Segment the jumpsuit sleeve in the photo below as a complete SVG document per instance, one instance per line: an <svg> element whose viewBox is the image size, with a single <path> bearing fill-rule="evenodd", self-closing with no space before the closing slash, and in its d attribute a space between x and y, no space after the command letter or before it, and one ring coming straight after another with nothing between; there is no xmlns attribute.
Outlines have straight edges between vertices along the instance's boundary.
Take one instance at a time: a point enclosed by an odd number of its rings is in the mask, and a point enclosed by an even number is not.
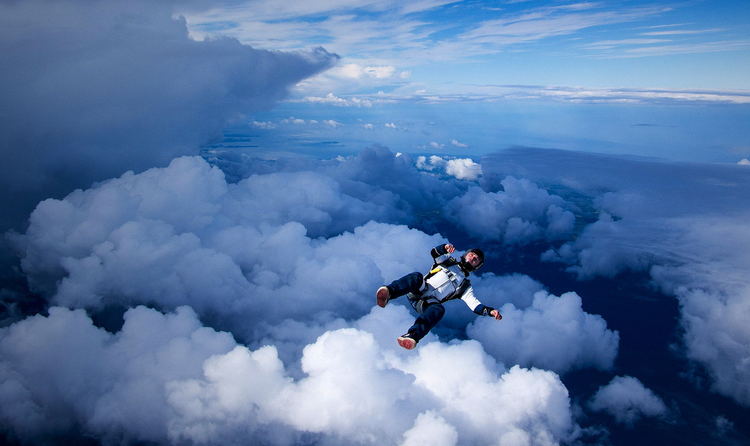
<svg viewBox="0 0 750 446"><path fill-rule="evenodd" d="M482 304L476 297L473 291L473 287L469 287L464 293L461 298L473 312L479 315L485 316L489 316L493 308Z"/></svg>
<svg viewBox="0 0 750 446"><path fill-rule="evenodd" d="M449 258L450 258L450 254L445 250L445 244L434 247L431 251L431 256L433 257L435 264L440 264Z"/></svg>

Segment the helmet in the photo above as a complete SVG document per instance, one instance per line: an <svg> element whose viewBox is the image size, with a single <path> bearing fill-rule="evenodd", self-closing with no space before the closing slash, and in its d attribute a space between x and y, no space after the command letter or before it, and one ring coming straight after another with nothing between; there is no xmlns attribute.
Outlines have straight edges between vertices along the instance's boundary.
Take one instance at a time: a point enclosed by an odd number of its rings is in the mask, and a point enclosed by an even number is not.
<svg viewBox="0 0 750 446"><path fill-rule="evenodd" d="M484 253L479 249L473 248L468 250L465 254L461 256L460 263L464 269L470 272L476 271L483 265L484 261ZM471 253L476 254L479 259L480 264L474 267L466 260L466 254Z"/></svg>

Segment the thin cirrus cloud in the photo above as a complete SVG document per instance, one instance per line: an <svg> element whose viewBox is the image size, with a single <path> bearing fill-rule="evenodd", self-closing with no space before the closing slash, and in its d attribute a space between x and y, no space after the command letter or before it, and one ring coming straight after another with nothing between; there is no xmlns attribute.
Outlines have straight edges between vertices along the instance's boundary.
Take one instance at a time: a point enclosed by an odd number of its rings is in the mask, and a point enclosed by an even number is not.
<svg viewBox="0 0 750 446"><path fill-rule="evenodd" d="M624 56L629 57L652 56L660 56L678 54L684 54L705 53L734 51L746 49L750 47L750 40L726 40L707 42L666 45L653 47L633 48L626 50Z"/></svg>
<svg viewBox="0 0 750 446"><path fill-rule="evenodd" d="M676 30L654 31L646 32L640 34L646 36L659 36L682 35L688 35L710 33L726 31L725 29L717 28L713 29L693 30Z"/></svg>
<svg viewBox="0 0 750 446"><path fill-rule="evenodd" d="M484 43L505 45L510 43L531 42L550 37L570 34L590 27L627 22L664 12L664 8L658 7L619 11L603 11L581 12L564 8L542 8L507 18L485 21L475 28L460 35L460 39ZM585 9L596 8L592 3Z"/></svg>
<svg viewBox="0 0 750 446"><path fill-rule="evenodd" d="M698 16L701 12L689 5L611 4L593 2L551 6L528 2L506 3L502 9L481 3L423 2L409 14L402 15L403 5L388 2L376 6L369 2L346 4L337 2L302 8L282 6L271 8L264 2L216 8L209 13L185 13L191 34L196 39L220 35L232 36L247 44L266 49L298 49L323 44L325 48L342 56L342 65L298 84L297 93L303 96L315 96L355 94L359 97L364 92L401 90L401 94L424 89L437 98L442 90L466 94L466 85L487 83L486 72L500 72L509 84L525 83L532 78L546 85L561 85L557 77L544 75L539 64L558 63L560 56L578 58L581 69L567 68L561 72L567 85L602 85L593 73L600 71L596 60L616 58L650 58L686 54L705 54L747 51L749 39L727 21L726 26L705 26L701 29L687 29L689 25L669 23L674 16ZM607 78L618 85L633 85L633 75L648 76L649 64L645 62L624 71L615 68ZM691 80L707 86L705 79L710 78L719 87L738 85L738 80L727 73L714 71L702 77L692 73ZM685 76L677 77L664 73L664 86L685 86ZM346 67L358 67L359 76L351 76ZM735 6L730 4L721 11L726 17ZM451 69L433 69L442 63Z"/></svg>
<svg viewBox="0 0 750 446"><path fill-rule="evenodd" d="M620 10L603 8L601 4L587 3L557 7L533 7L519 11L495 11L503 18L490 20L485 16L471 21L460 27L442 22L433 14L425 15L420 21L410 16L403 17L397 14L402 5L383 3L378 9L366 5L323 4L313 9L265 9L254 3L245 14L235 8L222 11L212 11L210 15L186 14L191 31L196 39L205 37L212 22L237 24L232 30L221 29L222 33L236 37L245 42L263 47L273 45L272 41L262 42L272 21L282 30L277 34L287 36L288 41L327 40L326 47L338 53L350 55L361 54L382 54L380 60L403 59L397 54L402 53L415 60L444 59L446 53L458 58L497 52L509 45L534 42L553 37L569 35L589 28L626 23L645 19L666 12L670 8L658 7L626 8ZM287 30L288 22L314 16L324 18L295 31ZM411 12L429 12L453 2L423 2L420 8L411 8ZM264 22L260 27L242 26L243 20ZM370 14L360 16L358 6L370 10ZM298 36L299 30L306 29L306 36ZM475 13L468 8L467 13Z"/></svg>

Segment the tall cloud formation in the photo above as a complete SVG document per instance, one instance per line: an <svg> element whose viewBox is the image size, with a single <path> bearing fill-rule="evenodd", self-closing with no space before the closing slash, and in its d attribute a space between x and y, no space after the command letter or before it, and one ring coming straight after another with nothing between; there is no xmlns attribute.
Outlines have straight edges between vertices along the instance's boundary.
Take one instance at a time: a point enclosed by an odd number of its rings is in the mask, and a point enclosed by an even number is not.
<svg viewBox="0 0 750 446"><path fill-rule="evenodd" d="M244 179L229 183L223 171L196 157L177 158L167 167L124 175L58 200L50 199L38 204L25 234L12 237L31 285L54 305L47 317L35 316L12 324L0 332L4 392L1 406L23 408L26 418L9 409L2 414L4 426L21 439L46 438L76 429L105 440L230 444L248 436L281 445L314 439L330 444L410 442L434 427L459 443L494 444L498 438L517 444L555 444L577 435L568 393L557 374L584 367L608 369L617 353L617 336L600 317L585 313L575 292L558 297L544 292L543 285L523 275L477 277L474 284L482 300L507 312L512 325L509 341L519 332L533 341L536 357L522 357L486 346L495 333L481 321L466 329L476 317L452 310L415 352L404 352L394 341L414 320L399 299L383 310L374 305L373 292L380 285L409 272L429 267L429 248L448 240L397 223L408 215L445 204L470 190L470 182L420 173L410 158L376 146L353 157L326 161L246 162ZM122 327L97 328L83 308L95 317L111 307L129 308ZM555 351L560 341L581 346L580 350ZM148 410L132 406L147 391ZM457 333L477 340L447 342ZM80 358L58 371L52 364ZM242 167L226 162L227 170L240 173Z"/></svg>
<svg viewBox="0 0 750 446"><path fill-rule="evenodd" d="M627 270L648 272L657 286L679 299L686 357L701 363L710 374L713 389L745 406L750 405L750 330L744 320L750 306L750 282L746 273L750 268L750 233L746 223L750 214L750 174L744 166L672 163L652 160L550 150L519 148L484 158L483 164L484 177L490 182L502 181L508 175L522 175L541 184L563 187L579 196L581 202L600 211L598 220L587 226L576 239L544 254L542 260L561 262L569 265L568 270L583 279L599 276L612 277Z"/></svg>
<svg viewBox="0 0 750 446"><path fill-rule="evenodd" d="M0 204L0 228L17 227L37 202L50 196L62 197L74 189L116 176L127 170L142 171L150 167L167 165L176 155L194 154L199 146L220 135L222 124L240 114L266 109L285 96L289 88L301 80L332 66L337 57L320 48L306 53L286 53L255 50L232 39L190 40L184 19L173 18L172 2L108 1L99 2L27 0L0 3L0 54L4 55L0 75L0 141L4 156L0 176L0 187L4 192Z"/></svg>

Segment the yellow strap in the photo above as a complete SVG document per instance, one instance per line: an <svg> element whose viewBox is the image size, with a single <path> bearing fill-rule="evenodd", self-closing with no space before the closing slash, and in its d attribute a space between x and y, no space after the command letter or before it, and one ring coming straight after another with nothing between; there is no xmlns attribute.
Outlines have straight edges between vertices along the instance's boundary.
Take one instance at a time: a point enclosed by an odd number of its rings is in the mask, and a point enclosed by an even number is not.
<svg viewBox="0 0 750 446"><path fill-rule="evenodd" d="M435 268L430 271L430 274L434 274L438 272L442 269L439 265L438 267Z"/></svg>

